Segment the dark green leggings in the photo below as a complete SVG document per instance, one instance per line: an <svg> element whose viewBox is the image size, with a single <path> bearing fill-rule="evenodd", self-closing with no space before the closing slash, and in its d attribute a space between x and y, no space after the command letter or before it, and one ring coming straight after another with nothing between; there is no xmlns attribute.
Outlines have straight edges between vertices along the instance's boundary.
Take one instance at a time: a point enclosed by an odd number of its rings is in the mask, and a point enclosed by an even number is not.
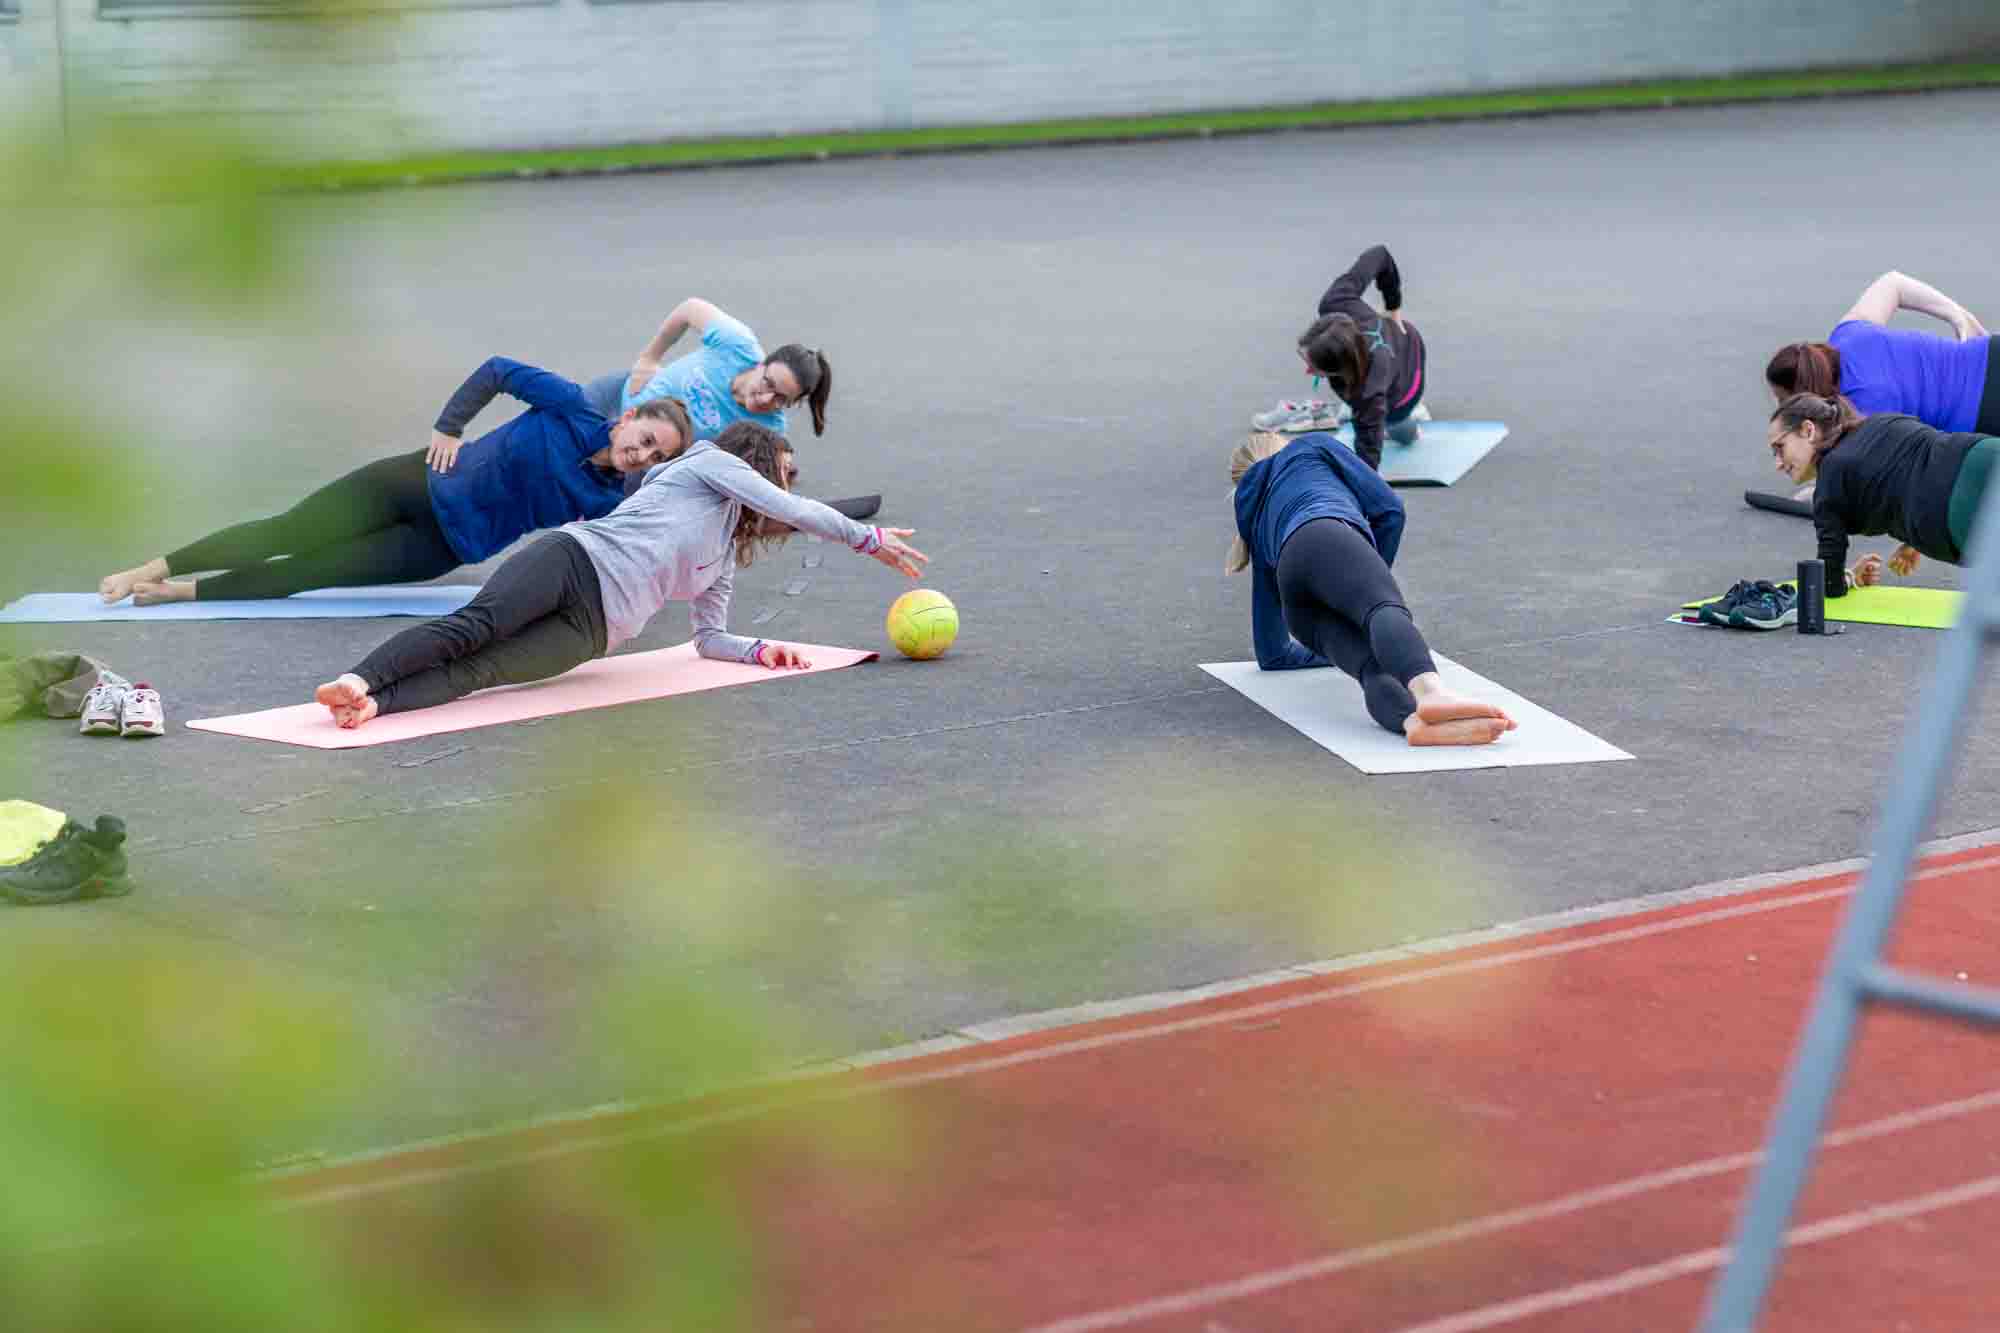
<svg viewBox="0 0 2000 1333"><path fill-rule="evenodd" d="M1989 474L2000 457L2000 438L1984 438L1968 452L1953 486L1948 503L1948 526L1950 535L1962 563L1969 548L1972 530L1983 500Z"/></svg>

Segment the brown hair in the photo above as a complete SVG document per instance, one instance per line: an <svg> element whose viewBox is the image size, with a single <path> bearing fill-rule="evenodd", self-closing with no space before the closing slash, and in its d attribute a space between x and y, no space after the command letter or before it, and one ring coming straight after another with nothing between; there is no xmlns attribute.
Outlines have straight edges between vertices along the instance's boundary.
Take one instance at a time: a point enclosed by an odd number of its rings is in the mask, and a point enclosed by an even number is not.
<svg viewBox="0 0 2000 1333"><path fill-rule="evenodd" d="M794 343L783 345L767 356L764 365L779 363L788 368L797 380L810 411L814 435L818 437L824 434L827 402L830 395L832 379L830 365L820 350Z"/></svg>
<svg viewBox="0 0 2000 1333"><path fill-rule="evenodd" d="M636 417L666 421L676 429L681 440L680 452L684 452L694 439L693 428L686 407L680 398L669 396L663 396L645 401L632 409Z"/></svg>
<svg viewBox="0 0 2000 1333"><path fill-rule="evenodd" d="M1765 371L1766 383L1779 395L1810 394L1825 398L1837 397L1840 393L1841 358L1839 350L1824 342L1795 342L1782 347L1770 358Z"/></svg>
<svg viewBox="0 0 2000 1333"><path fill-rule="evenodd" d="M724 428L713 441L716 447L740 458L779 489L790 491L785 463L792 450L787 438L754 422L737 421ZM736 567L743 568L753 564L758 550L777 547L791 534L788 526L772 533L763 528L764 516L747 506L742 506L732 537Z"/></svg>
<svg viewBox="0 0 2000 1333"><path fill-rule="evenodd" d="M1370 353L1367 339L1354 319L1347 315L1336 313L1317 318L1298 339L1298 346L1312 369L1325 376L1332 391L1342 399L1351 403L1366 380L1370 365Z"/></svg>
<svg viewBox="0 0 2000 1333"><path fill-rule="evenodd" d="M1789 432L1797 429L1806 422L1812 422L1819 430L1820 440L1814 452L1815 459L1823 458L1845 435L1864 419L1849 400L1836 394L1830 397L1807 393L1799 393L1787 397L1772 414L1770 420L1779 423Z"/></svg>

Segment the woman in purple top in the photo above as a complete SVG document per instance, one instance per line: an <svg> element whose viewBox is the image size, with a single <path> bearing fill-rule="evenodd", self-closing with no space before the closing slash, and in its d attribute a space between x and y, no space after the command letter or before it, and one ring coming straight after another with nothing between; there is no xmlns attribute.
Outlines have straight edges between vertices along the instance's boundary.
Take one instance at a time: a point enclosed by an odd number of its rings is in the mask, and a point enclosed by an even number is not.
<svg viewBox="0 0 2000 1333"><path fill-rule="evenodd" d="M1861 414L1902 413L1941 431L2000 435L2000 358L1994 355L1995 340L1970 312L1934 287L1893 270L1871 282L1823 342L1799 342L1781 347L1766 366L1766 382L1779 402L1803 392L1825 398L1846 397ZM1951 326L1953 338L1886 326L1892 315L1904 309L1925 313Z"/></svg>

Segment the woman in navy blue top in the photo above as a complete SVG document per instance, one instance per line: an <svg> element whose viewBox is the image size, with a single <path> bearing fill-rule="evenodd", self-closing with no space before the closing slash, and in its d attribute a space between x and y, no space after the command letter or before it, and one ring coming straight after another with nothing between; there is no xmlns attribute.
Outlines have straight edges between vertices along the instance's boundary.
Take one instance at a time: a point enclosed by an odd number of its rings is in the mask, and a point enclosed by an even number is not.
<svg viewBox="0 0 2000 1333"><path fill-rule="evenodd" d="M1402 502L1372 468L1333 436L1318 432L1292 438L1261 434L1234 450L1229 461L1238 536L1225 563L1226 572L1253 570L1252 629L1257 661L1263 670L1280 670L1335 665L1361 683L1368 713L1385 729L1404 735L1413 746L1490 744L1516 725L1500 708L1446 691L1390 569L1405 525Z"/></svg>
<svg viewBox="0 0 2000 1333"><path fill-rule="evenodd" d="M480 366L453 395L438 419L428 448L373 462L322 488L283 514L227 528L99 583L107 604L131 595L141 605L175 601L279 598L310 589L424 581L491 557L528 532L606 515L625 497L623 477L671 460L687 447L692 434L685 408L674 398L660 398L633 408L612 422L591 409L576 383L534 367L496 356ZM501 392L528 404L528 410L469 444L460 437L477 413ZM169 575L218 570L227 572L169 582Z"/></svg>

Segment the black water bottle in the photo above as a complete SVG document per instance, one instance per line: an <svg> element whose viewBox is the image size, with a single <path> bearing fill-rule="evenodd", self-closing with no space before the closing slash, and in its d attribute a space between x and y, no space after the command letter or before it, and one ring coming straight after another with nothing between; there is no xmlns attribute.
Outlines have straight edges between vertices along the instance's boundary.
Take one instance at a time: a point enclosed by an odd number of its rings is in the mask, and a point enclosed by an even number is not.
<svg viewBox="0 0 2000 1333"><path fill-rule="evenodd" d="M1819 559L1799 561L1797 568L1797 631L1801 634L1822 635L1826 634L1825 607L1825 566Z"/></svg>

